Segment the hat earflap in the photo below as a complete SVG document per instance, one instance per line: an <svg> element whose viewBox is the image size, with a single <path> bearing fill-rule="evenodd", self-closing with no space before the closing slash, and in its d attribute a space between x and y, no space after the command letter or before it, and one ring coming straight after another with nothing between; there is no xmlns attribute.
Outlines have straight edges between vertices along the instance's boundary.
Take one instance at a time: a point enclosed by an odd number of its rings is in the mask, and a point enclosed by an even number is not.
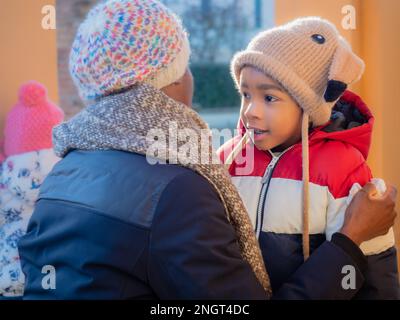
<svg viewBox="0 0 400 320"><path fill-rule="evenodd" d="M333 59L330 67L327 86L324 95L325 102L332 102L338 99L346 89L348 85L359 80L364 70L365 66L363 60L353 53L350 46L343 37L340 36L337 49L334 53Z"/></svg>

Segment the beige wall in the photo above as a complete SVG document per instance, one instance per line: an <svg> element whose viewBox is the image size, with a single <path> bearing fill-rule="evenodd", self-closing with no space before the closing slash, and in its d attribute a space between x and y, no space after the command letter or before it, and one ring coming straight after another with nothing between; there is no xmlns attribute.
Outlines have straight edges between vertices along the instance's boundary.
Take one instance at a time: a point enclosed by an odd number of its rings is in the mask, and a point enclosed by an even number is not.
<svg viewBox="0 0 400 320"><path fill-rule="evenodd" d="M373 144L370 160L371 166L377 174L393 184L400 190L400 136L398 131L400 126L400 111L399 107L400 97L400 83L398 75L400 71L400 0L362 0L361 7L363 17L361 27L363 31L361 36L362 46L362 51L367 67L363 81L362 94L368 104L372 106L376 119ZM396 226L397 246L399 253L398 261L400 269L400 217L398 217ZM397 203L397 210L400 214L400 193Z"/></svg>
<svg viewBox="0 0 400 320"><path fill-rule="evenodd" d="M49 94L51 100L58 102L57 69L56 30L45 30L41 28L42 15L41 10L44 5L55 5L55 0L0 0L0 72L0 140L3 134L5 116L17 99L17 95L18 87L24 82L30 80L36 80L43 83L47 87Z"/></svg>
<svg viewBox="0 0 400 320"><path fill-rule="evenodd" d="M280 24L300 16L316 15L326 18L336 24L340 31L351 44L355 52L363 58L366 64L365 74L359 83L350 89L361 95L376 117L371 150L368 162L375 176L380 177L400 188L400 136L397 130L400 126L400 82L398 76L400 72L400 1L396 0L276 0L276 23ZM342 15L341 10L343 6L350 4L356 8L356 30L344 30L341 26ZM400 253L400 220L399 218L396 227L397 246ZM400 194L397 204L397 208L400 208Z"/></svg>

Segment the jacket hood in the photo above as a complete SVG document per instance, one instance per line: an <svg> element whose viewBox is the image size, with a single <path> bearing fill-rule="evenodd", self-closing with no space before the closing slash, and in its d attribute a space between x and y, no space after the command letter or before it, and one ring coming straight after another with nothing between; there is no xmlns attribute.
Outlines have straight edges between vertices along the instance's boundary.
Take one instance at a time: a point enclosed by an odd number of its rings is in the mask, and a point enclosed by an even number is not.
<svg viewBox="0 0 400 320"><path fill-rule="evenodd" d="M367 159L371 143L374 118L370 110L361 98L351 91L346 91L336 104L332 111L331 120L325 125L315 129L315 134L311 133L310 140L310 144L322 140L331 140L340 141L351 145L361 152L364 158Z"/></svg>

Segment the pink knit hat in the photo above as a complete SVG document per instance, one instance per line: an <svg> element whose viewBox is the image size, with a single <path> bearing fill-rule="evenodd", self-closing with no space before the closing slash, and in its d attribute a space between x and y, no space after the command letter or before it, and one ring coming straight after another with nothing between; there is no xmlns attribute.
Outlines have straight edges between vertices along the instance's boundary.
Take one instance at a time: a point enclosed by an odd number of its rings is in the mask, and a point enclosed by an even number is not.
<svg viewBox="0 0 400 320"><path fill-rule="evenodd" d="M49 101L47 97L47 89L41 84L34 81L30 81L19 88L19 99L16 105L12 108L7 117L6 121L4 145L4 152L6 157L33 151L52 148L52 130L54 126L62 122L64 117L63 111L57 106Z"/></svg>

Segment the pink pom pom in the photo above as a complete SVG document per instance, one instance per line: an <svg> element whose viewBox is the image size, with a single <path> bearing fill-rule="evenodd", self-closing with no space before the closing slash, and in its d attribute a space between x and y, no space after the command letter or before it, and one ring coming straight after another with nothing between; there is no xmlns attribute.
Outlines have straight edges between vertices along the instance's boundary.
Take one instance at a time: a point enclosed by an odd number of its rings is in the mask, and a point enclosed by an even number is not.
<svg viewBox="0 0 400 320"><path fill-rule="evenodd" d="M19 101L24 105L30 107L34 107L46 103L47 99L47 91L45 87L41 84L38 82L34 81L30 81L27 83L22 85L19 90Z"/></svg>

